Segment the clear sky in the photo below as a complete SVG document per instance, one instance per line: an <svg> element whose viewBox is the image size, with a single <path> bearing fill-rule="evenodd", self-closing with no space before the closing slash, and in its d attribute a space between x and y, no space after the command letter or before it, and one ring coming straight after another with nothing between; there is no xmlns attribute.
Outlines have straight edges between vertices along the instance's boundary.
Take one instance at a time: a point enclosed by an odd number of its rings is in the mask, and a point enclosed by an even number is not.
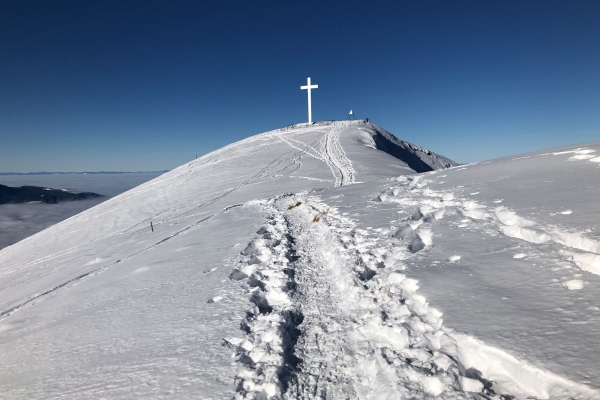
<svg viewBox="0 0 600 400"><path fill-rule="evenodd" d="M464 163L564 145L600 140L600 1L421 0L417 1L220 1L0 0L0 172L156 170L170 169L227 144L264 131L307 120L306 92L299 89L309 75L320 88L313 92L313 120L345 119L350 108L399 137Z"/></svg>

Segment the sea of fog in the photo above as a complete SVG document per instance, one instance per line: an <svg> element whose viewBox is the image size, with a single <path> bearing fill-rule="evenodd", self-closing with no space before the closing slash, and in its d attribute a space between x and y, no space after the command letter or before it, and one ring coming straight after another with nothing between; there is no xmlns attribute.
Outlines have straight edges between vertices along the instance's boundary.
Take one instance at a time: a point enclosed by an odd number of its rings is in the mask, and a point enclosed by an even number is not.
<svg viewBox="0 0 600 400"><path fill-rule="evenodd" d="M87 200L62 202L57 204L36 203L32 204L8 204L0 205L0 249L19 241L83 211L152 179L162 174L162 172L146 172L142 173L96 174L59 174L37 175L0 175L0 184L8 186L17 187L28 185L33 186L47 187L55 189L67 189L77 192L94 192L104 196L100 198Z"/></svg>

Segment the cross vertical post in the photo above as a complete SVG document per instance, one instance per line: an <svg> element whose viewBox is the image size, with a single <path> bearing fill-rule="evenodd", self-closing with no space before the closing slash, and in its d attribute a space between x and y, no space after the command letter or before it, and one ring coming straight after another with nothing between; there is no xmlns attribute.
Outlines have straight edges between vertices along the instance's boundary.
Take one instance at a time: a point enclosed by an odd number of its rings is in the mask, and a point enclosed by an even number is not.
<svg viewBox="0 0 600 400"><path fill-rule="evenodd" d="M307 85L305 86L301 86L301 90L307 90L308 94L308 123L312 125L312 119L311 98L311 89L317 89L319 85L311 85L311 79L309 76L307 79Z"/></svg>

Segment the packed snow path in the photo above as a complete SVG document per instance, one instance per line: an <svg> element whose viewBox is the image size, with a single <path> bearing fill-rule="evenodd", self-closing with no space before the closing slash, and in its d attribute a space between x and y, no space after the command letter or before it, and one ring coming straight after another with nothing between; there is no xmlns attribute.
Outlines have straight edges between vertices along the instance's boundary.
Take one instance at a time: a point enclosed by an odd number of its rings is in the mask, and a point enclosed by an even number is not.
<svg viewBox="0 0 600 400"><path fill-rule="evenodd" d="M483 391L483 384L467 377L459 378L458 366L440 350L446 345L441 328L440 313L428 307L424 299L416 294L417 282L391 270L386 280L375 279L374 262L370 254L368 232L356 231L351 221L310 197L297 195L278 198L261 204L270 210L269 222L259 230L259 236L250 243L242 254L241 267L232 272L232 279L246 279L255 308L248 311L244 325L248 330L247 338L228 338L227 342L237 347L242 368L238 374L240 398L278 397L284 394L288 398L425 398L438 395L446 390L446 398L456 398L452 392L464 393L461 385ZM398 256L393 249L387 260ZM420 362L406 363L415 356Z"/></svg>
<svg viewBox="0 0 600 400"><path fill-rule="evenodd" d="M512 397L591 399L599 394L585 387L532 367L503 352L445 328L439 311L430 307L425 298L417 293L418 282L403 275L400 263L431 244L431 231L426 228L416 229L428 218L442 217L440 213L412 215L409 219L415 228L402 227L392 236L382 235L382 230L358 229L351 220L312 196L297 194L252 203L268 212L268 221L242 253L230 277L234 280L244 280L254 307L247 311L243 324L247 336L226 338L225 342L234 349L240 367L237 377L239 399L272 398L307 399L317 398L338 399L352 398L375 399L466 399L507 399ZM410 238L408 246L402 244L406 237Z"/></svg>

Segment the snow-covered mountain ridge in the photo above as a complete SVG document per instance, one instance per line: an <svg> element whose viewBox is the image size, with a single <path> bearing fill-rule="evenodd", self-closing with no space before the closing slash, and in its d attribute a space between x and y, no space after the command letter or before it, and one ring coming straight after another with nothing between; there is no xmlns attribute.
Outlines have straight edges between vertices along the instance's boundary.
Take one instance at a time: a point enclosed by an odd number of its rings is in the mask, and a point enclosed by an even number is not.
<svg viewBox="0 0 600 400"><path fill-rule="evenodd" d="M591 399L599 397L597 337L600 333L598 205L599 143L445 169L450 160L395 138L373 124L346 122L272 131L231 144L0 251L0 393L2 398L313 398L432 398L445 399L524 398ZM415 174L420 167L434 171Z"/></svg>

